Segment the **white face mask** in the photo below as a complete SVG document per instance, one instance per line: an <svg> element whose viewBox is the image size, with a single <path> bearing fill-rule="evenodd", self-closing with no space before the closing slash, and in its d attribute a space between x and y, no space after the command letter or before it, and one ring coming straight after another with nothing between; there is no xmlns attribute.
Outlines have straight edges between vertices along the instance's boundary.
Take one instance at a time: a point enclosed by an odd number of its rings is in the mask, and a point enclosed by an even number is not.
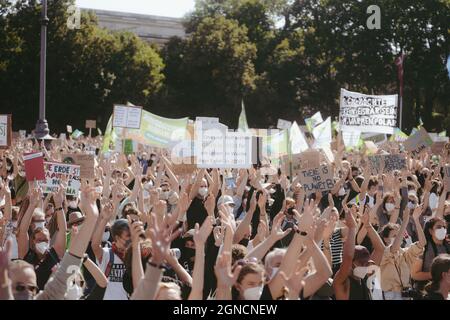
<svg viewBox="0 0 450 320"><path fill-rule="evenodd" d="M68 205L71 209L77 209L78 205L77 206L77 201L70 201L69 200Z"/></svg>
<svg viewBox="0 0 450 320"><path fill-rule="evenodd" d="M45 226L45 221L38 221L40 222L35 222L34 224L35 228L34 226L35 229L40 228L44 228Z"/></svg>
<svg viewBox="0 0 450 320"><path fill-rule="evenodd" d="M160 197L161 200L167 200L169 197L170 191L163 191L165 192L161 192Z"/></svg>
<svg viewBox="0 0 450 320"><path fill-rule="evenodd" d="M386 246L389 246L393 244L394 240L394 238L387 238L389 239L385 240L386 242Z"/></svg>
<svg viewBox="0 0 450 320"><path fill-rule="evenodd" d="M144 187L144 189L148 190L152 188L153 187L153 183L150 179L150 181L146 182L143 187Z"/></svg>
<svg viewBox="0 0 450 320"><path fill-rule="evenodd" d="M198 192L200 196L205 197L208 193L208 188L206 187L201 187Z"/></svg>
<svg viewBox="0 0 450 320"><path fill-rule="evenodd" d="M395 209L395 205L391 203L386 203L385 206L386 210L389 212Z"/></svg>
<svg viewBox="0 0 450 320"><path fill-rule="evenodd" d="M78 300L82 297L83 293L83 291L81 287L76 284L73 285L67 288L67 291L65 295L65 300Z"/></svg>
<svg viewBox="0 0 450 320"><path fill-rule="evenodd" d="M274 267L272 268L272 272L270 278L271 279L273 279L278 271L279 269L278 267Z"/></svg>
<svg viewBox="0 0 450 320"><path fill-rule="evenodd" d="M345 190L343 187L339 189L338 195L340 196L344 196L345 194Z"/></svg>
<svg viewBox="0 0 450 320"><path fill-rule="evenodd" d="M10 171L12 167L10 166L6 166L7 171Z"/></svg>
<svg viewBox="0 0 450 320"><path fill-rule="evenodd" d="M177 193L175 192L171 192L168 198L168 203L173 206L177 204L179 199L179 197Z"/></svg>
<svg viewBox="0 0 450 320"><path fill-rule="evenodd" d="M267 191L271 194L273 194L277 191L273 188L272 188Z"/></svg>
<svg viewBox="0 0 450 320"><path fill-rule="evenodd" d="M96 189L96 193L101 194L102 194L103 188L102 186L97 186Z"/></svg>
<svg viewBox="0 0 450 320"><path fill-rule="evenodd" d="M249 288L244 291L243 295L245 300L259 300L261 296L263 291L263 287L262 286L258 286L258 287Z"/></svg>
<svg viewBox="0 0 450 320"><path fill-rule="evenodd" d="M110 236L110 232L108 231L107 231L103 233L102 240L103 242L107 242L109 240Z"/></svg>
<svg viewBox="0 0 450 320"><path fill-rule="evenodd" d="M144 188L143 193L143 198L146 199L150 198L150 193L146 190Z"/></svg>
<svg viewBox="0 0 450 320"><path fill-rule="evenodd" d="M362 279L366 276L368 271L368 267L364 267L358 266L353 269L353 275L358 278L361 279Z"/></svg>
<svg viewBox="0 0 450 320"><path fill-rule="evenodd" d="M433 210L437 209L439 203L439 199L437 195L435 193L431 193L429 197L429 206L431 210Z"/></svg>
<svg viewBox="0 0 450 320"><path fill-rule="evenodd" d="M271 199L268 200L269 207L270 206L272 206L275 200L271 198Z"/></svg>
<svg viewBox="0 0 450 320"><path fill-rule="evenodd" d="M49 246L50 245L46 242L40 242L35 244L36 251L40 253L42 255L48 250Z"/></svg>
<svg viewBox="0 0 450 320"><path fill-rule="evenodd" d="M441 241L444 240L447 234L447 229L443 228L442 228L435 230L435 232L434 233L436 238Z"/></svg>
<svg viewBox="0 0 450 320"><path fill-rule="evenodd" d="M416 208L416 204L410 201L409 201L407 205L408 209L415 209Z"/></svg>

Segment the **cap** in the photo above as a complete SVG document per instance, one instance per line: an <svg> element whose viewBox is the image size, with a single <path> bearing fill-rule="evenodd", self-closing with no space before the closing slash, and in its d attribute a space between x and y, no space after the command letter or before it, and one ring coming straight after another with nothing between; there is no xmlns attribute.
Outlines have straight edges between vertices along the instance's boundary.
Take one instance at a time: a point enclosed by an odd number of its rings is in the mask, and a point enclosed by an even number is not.
<svg viewBox="0 0 450 320"><path fill-rule="evenodd" d="M218 200L217 205L226 204L234 205L234 202L232 197L228 195L225 195L221 196Z"/></svg>
<svg viewBox="0 0 450 320"><path fill-rule="evenodd" d="M83 222L85 218L82 213L78 211L74 211L69 214L69 219L67 224L69 228L74 224Z"/></svg>

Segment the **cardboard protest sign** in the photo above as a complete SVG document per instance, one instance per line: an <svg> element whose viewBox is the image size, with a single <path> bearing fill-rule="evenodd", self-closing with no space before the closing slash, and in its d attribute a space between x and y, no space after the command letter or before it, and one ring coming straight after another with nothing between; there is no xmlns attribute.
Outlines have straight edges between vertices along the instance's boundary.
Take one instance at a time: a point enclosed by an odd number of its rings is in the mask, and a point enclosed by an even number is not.
<svg viewBox="0 0 450 320"><path fill-rule="evenodd" d="M7 115L0 115L0 149L5 149L11 146L12 134L12 126L11 115L9 114Z"/></svg>
<svg viewBox="0 0 450 320"><path fill-rule="evenodd" d="M142 107L132 106L118 105L114 105L113 122L113 127L125 128L136 129L141 129Z"/></svg>
<svg viewBox="0 0 450 320"><path fill-rule="evenodd" d="M86 122L85 127L89 129L95 129L96 127L96 120L86 120Z"/></svg>
<svg viewBox="0 0 450 320"><path fill-rule="evenodd" d="M35 181L44 180L45 178L43 153L42 152L38 152L36 153L32 153L24 154L23 157L25 169L26 179L28 181Z"/></svg>
<svg viewBox="0 0 450 320"><path fill-rule="evenodd" d="M386 154L384 155L373 155L368 157L369 161L370 168L372 169L372 173L376 174L381 173L389 173L395 170L399 170L406 169L406 159L404 154Z"/></svg>
<svg viewBox="0 0 450 320"><path fill-rule="evenodd" d="M346 131L357 130L363 132L372 132L389 134L393 134L394 130L397 126L397 95L382 95L378 96L374 95L367 95L355 92L351 92L341 88L340 105L340 127L342 131Z"/></svg>
<svg viewBox="0 0 450 320"><path fill-rule="evenodd" d="M373 141L366 141L364 142L365 146L365 147L369 154L376 154L378 150L378 148Z"/></svg>
<svg viewBox="0 0 450 320"><path fill-rule="evenodd" d="M73 131L72 126L71 125L67 125L66 128L67 133L72 133Z"/></svg>
<svg viewBox="0 0 450 320"><path fill-rule="evenodd" d="M405 141L403 143L404 146L406 151L410 152L412 157L416 156L421 153L425 149L433 144L433 142L431 138L425 129L422 127L421 129L412 135Z"/></svg>
<svg viewBox="0 0 450 320"><path fill-rule="evenodd" d="M183 158L171 158L170 160L172 164L171 169L173 173L177 175L181 175L192 174L197 168L196 164L195 166L195 161L196 161L194 157L185 157Z"/></svg>
<svg viewBox="0 0 450 320"><path fill-rule="evenodd" d="M51 162L44 162L45 168L45 180L39 183L43 189L44 195L52 192L56 192L59 186L63 179L67 179L66 195L78 196L79 191L81 183L80 182L80 166L76 165L59 163Z"/></svg>
<svg viewBox="0 0 450 320"><path fill-rule="evenodd" d="M432 144L431 149L432 153L435 154L439 155L440 154L445 150L445 145L448 144L444 141L437 141Z"/></svg>
<svg viewBox="0 0 450 320"><path fill-rule="evenodd" d="M323 165L318 167L307 169L303 169L298 172L300 182L308 195L317 191L323 192L331 190L335 186L333 167L330 165Z"/></svg>
<svg viewBox="0 0 450 320"><path fill-rule="evenodd" d="M291 125L292 127L292 122L286 120L280 119L278 119L277 126L277 128L282 130L285 129L290 129Z"/></svg>
<svg viewBox="0 0 450 320"><path fill-rule="evenodd" d="M95 163L95 156L90 154L76 153L72 154L62 154L62 162L66 164L74 164L80 166L80 178L87 179L91 179L95 178L95 169L94 171Z"/></svg>
<svg viewBox="0 0 450 320"><path fill-rule="evenodd" d="M302 152L299 156L299 160L300 160L302 164L302 168L308 168L319 167L320 163L321 155L320 151L316 150L309 150Z"/></svg>
<svg viewBox="0 0 450 320"><path fill-rule="evenodd" d="M26 130L19 130L19 134L21 139L26 139Z"/></svg>

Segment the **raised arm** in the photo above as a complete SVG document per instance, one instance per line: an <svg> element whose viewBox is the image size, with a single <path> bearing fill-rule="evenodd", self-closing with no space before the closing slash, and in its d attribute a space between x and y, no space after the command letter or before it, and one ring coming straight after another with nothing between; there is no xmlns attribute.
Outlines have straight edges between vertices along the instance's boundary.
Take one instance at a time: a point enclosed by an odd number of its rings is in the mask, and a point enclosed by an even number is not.
<svg viewBox="0 0 450 320"><path fill-rule="evenodd" d="M257 203L256 196L257 190L254 190L253 194L252 195L249 209L246 213L245 217L244 218L238 226L236 231L234 235L233 243L239 243L242 239L247 231L250 224L252 220L254 212L255 212Z"/></svg>
<svg viewBox="0 0 450 320"><path fill-rule="evenodd" d="M196 197L200 186L203 178L205 176L206 170L207 169L201 169L197 174L194 184L193 184L189 193L189 200L191 201Z"/></svg>
<svg viewBox="0 0 450 320"><path fill-rule="evenodd" d="M413 214L413 219L415 224L420 248L424 248L426 246L427 242L422 226L419 219L423 211L423 204L419 205L414 209Z"/></svg>
<svg viewBox="0 0 450 320"><path fill-rule="evenodd" d="M95 256L98 262L101 263L103 255L102 244L102 238L106 225L110 220L114 212L114 207L110 201L104 205L102 211L101 216L98 222L92 235L92 241L91 246Z"/></svg>
<svg viewBox="0 0 450 320"><path fill-rule="evenodd" d="M8 222L11 221L12 217L12 207L11 192L8 186L8 182L6 184L0 176L0 199L4 198L5 202L3 214L3 218Z"/></svg>
<svg viewBox="0 0 450 320"><path fill-rule="evenodd" d="M108 280L104 273L102 271L91 259L87 258L83 261L83 265L92 276L96 282L97 286L101 288L106 288L108 284Z"/></svg>
<svg viewBox="0 0 450 320"><path fill-rule="evenodd" d="M365 211L362 218L363 229L365 229L374 249L371 255L371 259L375 262L375 264L379 266L383 257L385 246L382 240L370 222L370 213L369 215L370 208L366 205Z"/></svg>
<svg viewBox="0 0 450 320"><path fill-rule="evenodd" d="M63 206L63 200L65 196L65 189L61 184L56 194L53 195L54 200L55 204L56 212L55 211L56 216L58 229L55 241L53 247L60 258L62 258L65 252L67 227L64 209Z"/></svg>
<svg viewBox="0 0 450 320"><path fill-rule="evenodd" d="M193 273L192 280L192 288L191 292L189 296L189 300L202 300L203 296L204 277L205 259L205 244L212 230L213 226L213 218L208 216L203 223L201 229L198 224L198 222L195 226L194 238L195 246L195 260Z"/></svg>
<svg viewBox="0 0 450 320"><path fill-rule="evenodd" d="M39 199L42 195L42 191L38 188L34 188L30 193L30 198L29 205L24 215L20 224L17 238L18 248L18 254L20 259L23 259L27 253L29 249L29 238L28 231L32 218L33 213L38 203Z"/></svg>

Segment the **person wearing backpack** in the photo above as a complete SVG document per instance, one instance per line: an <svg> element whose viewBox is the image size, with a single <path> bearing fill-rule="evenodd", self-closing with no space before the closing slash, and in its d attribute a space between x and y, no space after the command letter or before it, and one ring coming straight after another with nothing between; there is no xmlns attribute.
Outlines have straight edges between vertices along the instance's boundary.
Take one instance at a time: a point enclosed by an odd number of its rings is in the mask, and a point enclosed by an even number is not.
<svg viewBox="0 0 450 320"><path fill-rule="evenodd" d="M111 225L112 248L102 247L102 239L105 227L114 212L112 205L110 204L104 207L100 221L98 223L97 228L92 238L92 249L95 255L98 264L100 268L104 273L108 280L108 285L103 300L128 300L128 295L123 286L123 278L126 268L124 262L124 255L131 241L130 231L128 221L124 219L118 219Z"/></svg>

